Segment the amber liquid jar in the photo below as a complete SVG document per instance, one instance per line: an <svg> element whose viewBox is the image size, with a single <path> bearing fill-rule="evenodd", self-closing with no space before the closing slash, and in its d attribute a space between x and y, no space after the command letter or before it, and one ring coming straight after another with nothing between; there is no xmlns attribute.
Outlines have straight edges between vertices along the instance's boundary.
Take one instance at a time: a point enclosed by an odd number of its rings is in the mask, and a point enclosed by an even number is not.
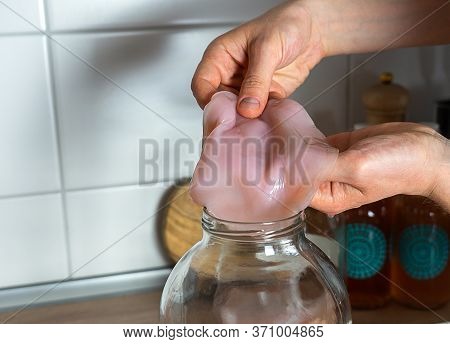
<svg viewBox="0 0 450 344"><path fill-rule="evenodd" d="M449 252L450 218L448 214L437 205L428 199L420 196L402 196L397 199L393 220L394 246L392 261L392 296L399 303L416 308L436 308L445 304L450 300L450 275Z"/></svg>
<svg viewBox="0 0 450 344"><path fill-rule="evenodd" d="M387 216L387 201L383 200L371 204L365 205L359 208L347 211L340 216L344 217L346 241L345 247L346 251L346 281L352 307L363 309L370 309L380 307L388 302L390 295L390 266L389 262L390 240L389 220Z"/></svg>

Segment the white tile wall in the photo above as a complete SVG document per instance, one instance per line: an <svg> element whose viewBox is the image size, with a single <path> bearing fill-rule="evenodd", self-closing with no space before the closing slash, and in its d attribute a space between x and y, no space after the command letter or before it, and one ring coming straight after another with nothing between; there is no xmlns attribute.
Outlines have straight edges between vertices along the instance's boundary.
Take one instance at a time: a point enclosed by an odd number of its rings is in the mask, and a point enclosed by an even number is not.
<svg viewBox="0 0 450 344"><path fill-rule="evenodd" d="M40 29L44 29L43 0L2 0L0 3L0 34L11 33L24 33L37 32L36 27Z"/></svg>
<svg viewBox="0 0 450 344"><path fill-rule="evenodd" d="M360 122L364 120L364 112L361 100L363 91L372 85L378 83L378 76L385 71L393 72L395 82L407 88L410 93L410 102L407 112L407 120L419 122L435 120L435 108L434 104L437 99L450 97L450 46L440 46L438 47L406 48L383 52L366 63L363 62L373 54L363 54L351 56L351 69L360 66L351 76L351 84L350 93L352 98L351 107L351 112L354 122Z"/></svg>
<svg viewBox="0 0 450 344"><path fill-rule="evenodd" d="M257 15L282 0L165 0L66 0L26 0L5 0L8 5L53 36L54 41L47 46L44 36L0 3L0 288L60 279L75 271L156 211L166 185L159 182L189 175L191 171L189 164L177 171L174 166L174 139L187 137L194 142L194 151L178 158L181 166L196 159L201 135L201 113L190 91L191 76L204 49L214 37L229 29L231 25ZM365 56L335 57L324 60L293 97L304 103L320 129L329 134L346 129L353 121L362 119L360 100L362 90L374 82L378 73L388 69L395 74L396 80L412 90L411 119L432 119L433 100L450 94L450 51L448 47L400 50L384 53L312 101L347 72L349 64L356 66ZM146 269L156 269L168 266L157 239L157 228L153 217L131 234L96 258L73 276L79 278ZM154 183L144 187L137 186L139 173L139 139L153 139L160 144L158 154L168 159L159 163L157 173L147 169L146 180ZM164 139L172 139L168 147L164 147ZM31 193L39 196L23 197Z"/></svg>
<svg viewBox="0 0 450 344"><path fill-rule="evenodd" d="M44 39L40 36L32 36L8 36L0 37L1 52L0 57L0 188L0 196L15 194L55 191L60 189L55 139L49 96L49 87L44 50Z"/></svg>
<svg viewBox="0 0 450 344"><path fill-rule="evenodd" d="M310 75L303 85L291 96L303 104L315 122L318 128L328 135L346 130L347 126L347 104L346 100L347 94L347 80L341 80L347 71L348 58L344 56L337 56L324 59L317 67L313 69Z"/></svg>
<svg viewBox="0 0 450 344"><path fill-rule="evenodd" d="M50 26L51 30L84 30L125 29L155 26L181 25L223 23L237 23L257 16L284 0L262 0L252 1L230 0L225 1L221 0L108 0L64 0L48 0Z"/></svg>
<svg viewBox="0 0 450 344"><path fill-rule="evenodd" d="M129 187L68 193L67 200L72 262L74 277L82 277L135 270L164 267L170 265L164 258L158 238L158 229L156 225L157 213L161 206L159 203L164 192L168 186L161 183L144 187ZM113 246L91 262L85 265L89 261L112 244Z"/></svg>
<svg viewBox="0 0 450 344"><path fill-rule="evenodd" d="M162 144L164 139L191 138L195 144L195 153L180 158L185 160L196 161L200 144L202 114L190 92L190 81L196 66L208 42L226 29L204 29L121 34L59 35L55 38L75 53L73 54L53 43L57 104L60 125L66 188L75 188L127 184L136 184L138 180L138 157L139 139L155 139L161 144L160 151L163 156ZM192 174L188 168L178 174L172 169L166 173L161 172L159 180L172 179L176 176ZM79 59L81 58L103 74L98 73Z"/></svg>
<svg viewBox="0 0 450 344"><path fill-rule="evenodd" d="M39 283L64 279L68 274L68 267L62 211L61 197L58 193L50 195L0 200L0 288L24 284Z"/></svg>

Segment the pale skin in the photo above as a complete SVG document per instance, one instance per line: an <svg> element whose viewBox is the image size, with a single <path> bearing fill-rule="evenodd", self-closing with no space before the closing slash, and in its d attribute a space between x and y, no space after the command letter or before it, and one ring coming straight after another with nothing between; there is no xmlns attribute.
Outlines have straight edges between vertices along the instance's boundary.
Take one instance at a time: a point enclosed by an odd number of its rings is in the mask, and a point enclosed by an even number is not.
<svg viewBox="0 0 450 344"><path fill-rule="evenodd" d="M379 51L390 48L450 43L450 0L294 0L287 2L215 39L207 48L192 80L192 89L197 101L202 108L208 103L212 95L219 90L229 90L239 94L237 110L242 115L249 118L258 117L265 107L269 98L285 98L294 92L305 80L311 71L324 57L343 54ZM432 198L450 213L450 142L431 129L414 123L389 123L329 137L329 143L340 150L336 166L314 197L312 206L329 214L333 214L397 194L420 195Z"/></svg>

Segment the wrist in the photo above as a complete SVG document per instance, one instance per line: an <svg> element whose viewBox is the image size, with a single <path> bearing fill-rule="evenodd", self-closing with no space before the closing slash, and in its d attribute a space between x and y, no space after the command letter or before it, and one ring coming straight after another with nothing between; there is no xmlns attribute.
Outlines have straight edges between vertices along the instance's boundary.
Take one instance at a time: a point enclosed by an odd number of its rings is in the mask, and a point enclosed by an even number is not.
<svg viewBox="0 0 450 344"><path fill-rule="evenodd" d="M297 23L310 23L309 33L310 37L314 37L314 46L319 53L319 60L328 56L334 55L329 50L329 45L326 40L327 34L327 16L325 15L328 11L329 3L328 1L306 0L292 0L288 2L289 6L288 10L295 15Z"/></svg>
<svg viewBox="0 0 450 344"><path fill-rule="evenodd" d="M348 44L345 42L346 37L343 33L346 29L345 25L346 25L347 18L345 18L345 2L339 1L335 3L335 1L303 0L299 2L310 16L312 22L317 28L320 34L321 42L323 53L323 57L327 57L347 53L344 47Z"/></svg>
<svg viewBox="0 0 450 344"><path fill-rule="evenodd" d="M431 191L427 196L434 201L439 204L450 213L450 141L440 136L437 139L440 145L440 158L436 166L436 171L434 179L433 187Z"/></svg>
<svg viewBox="0 0 450 344"><path fill-rule="evenodd" d="M359 11L361 6L357 3L347 0L320 1L316 0L302 0L298 1L309 14L313 23L317 28L320 34L323 51L323 57L333 56L343 54L347 54L360 51L354 46L357 42L357 47L362 43L357 41L354 33L360 29L362 19L362 15Z"/></svg>

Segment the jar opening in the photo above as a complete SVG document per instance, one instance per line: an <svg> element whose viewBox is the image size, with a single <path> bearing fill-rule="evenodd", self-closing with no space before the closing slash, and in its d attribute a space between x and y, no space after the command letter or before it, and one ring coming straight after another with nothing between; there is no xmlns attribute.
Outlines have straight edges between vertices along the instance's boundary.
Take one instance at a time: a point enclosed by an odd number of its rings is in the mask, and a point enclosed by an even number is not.
<svg viewBox="0 0 450 344"><path fill-rule="evenodd" d="M230 221L218 218L209 212L207 208L203 208L202 223L203 229L212 234L226 237L245 238L255 238L260 237L266 239L288 234L290 232L303 229L305 225L305 215L304 211L284 219L276 220L268 222L242 222Z"/></svg>

